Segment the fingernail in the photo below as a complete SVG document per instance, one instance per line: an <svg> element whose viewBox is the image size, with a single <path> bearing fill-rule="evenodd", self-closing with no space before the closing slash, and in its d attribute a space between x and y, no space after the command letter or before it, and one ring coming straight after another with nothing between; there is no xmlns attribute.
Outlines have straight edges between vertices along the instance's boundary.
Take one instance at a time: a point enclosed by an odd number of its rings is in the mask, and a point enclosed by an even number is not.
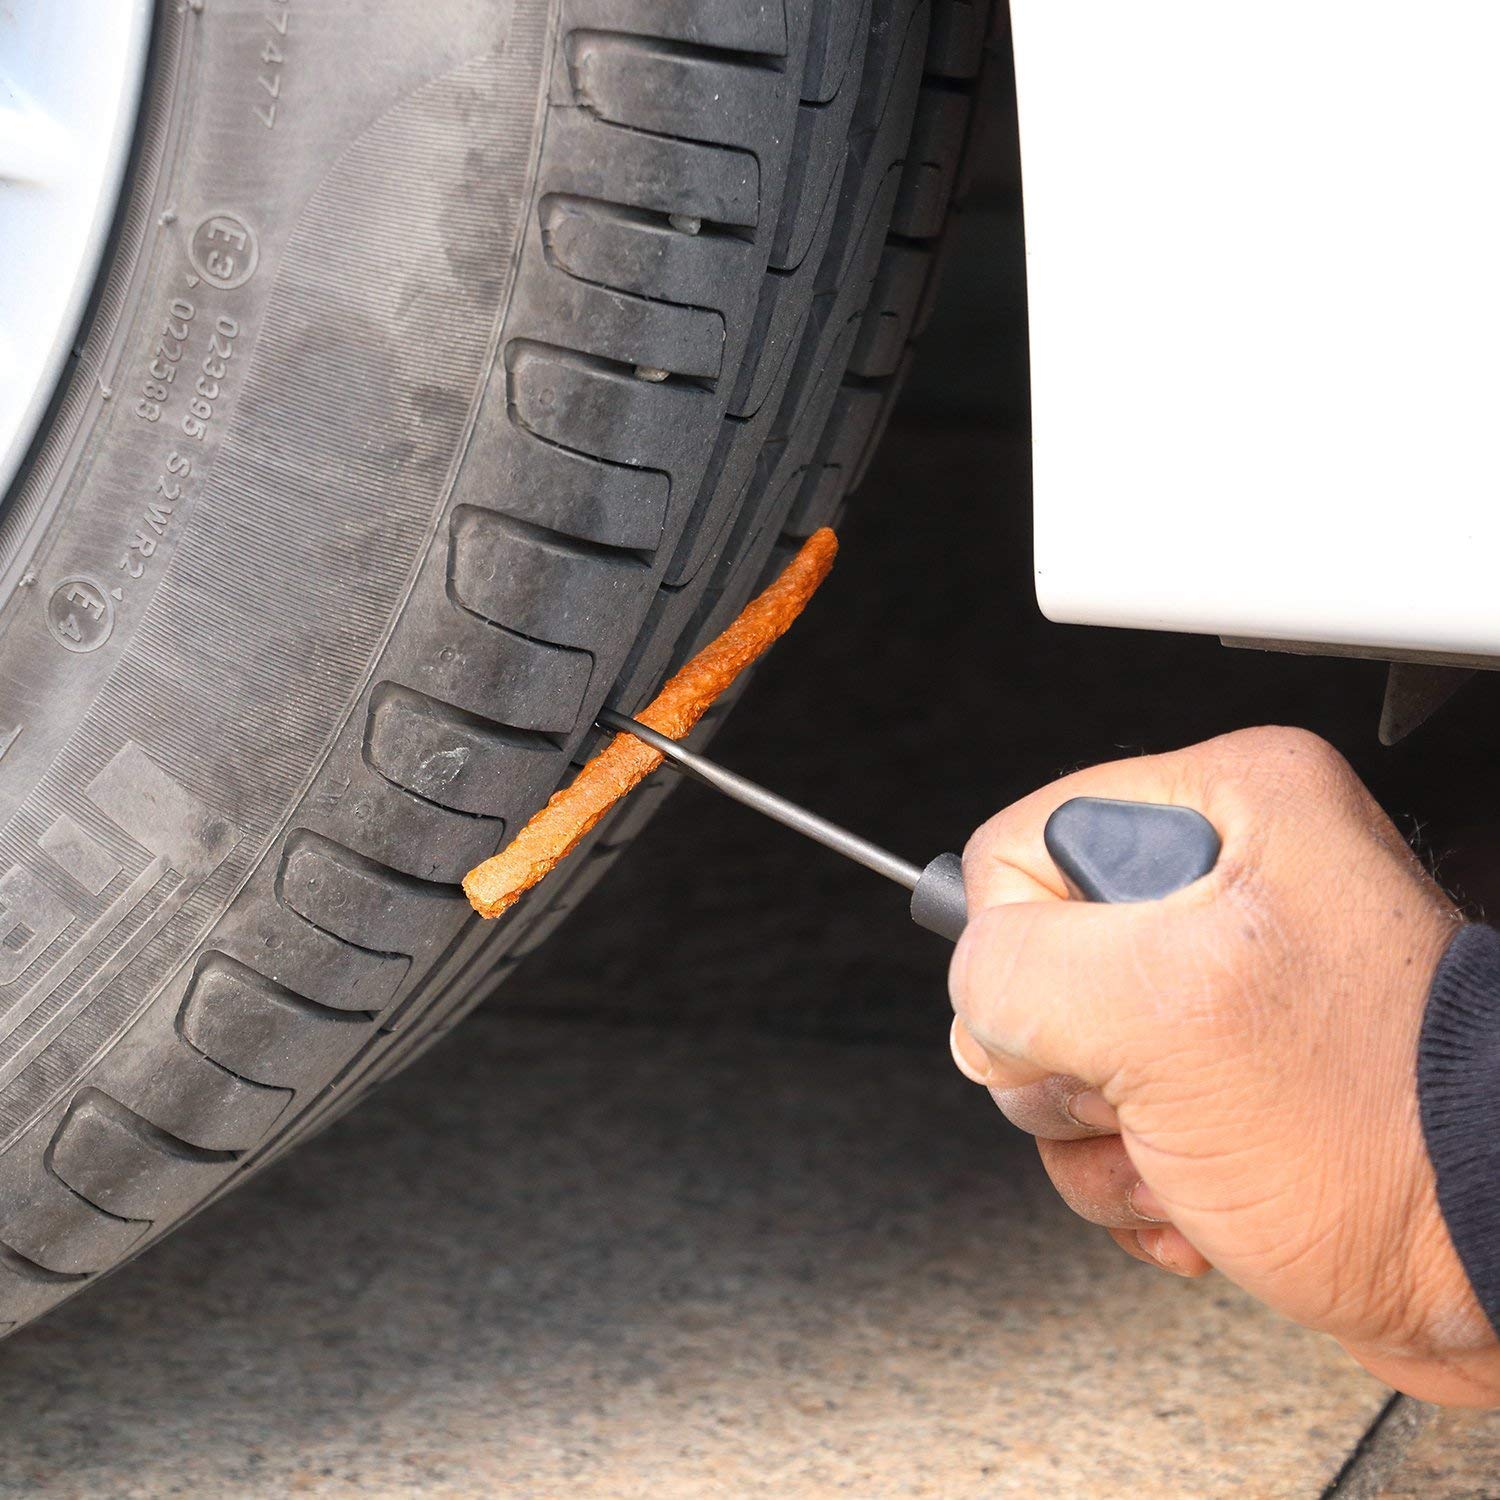
<svg viewBox="0 0 1500 1500"><path fill-rule="evenodd" d="M1169 1241L1169 1232L1164 1228L1158 1229L1143 1229L1136 1234L1137 1242L1146 1253L1162 1268L1175 1275L1189 1279L1188 1274L1179 1264L1166 1248Z"/></svg>
<svg viewBox="0 0 1500 1500"><path fill-rule="evenodd" d="M950 1050L954 1061L960 1072L972 1082L982 1085L987 1084L991 1073L992 1064L988 1055L968 1033L956 1016L950 1028Z"/></svg>
<svg viewBox="0 0 1500 1500"><path fill-rule="evenodd" d="M1118 1130L1119 1124L1116 1112L1099 1090L1080 1091L1067 1100L1064 1107L1067 1114L1078 1124L1086 1128L1109 1131Z"/></svg>
<svg viewBox="0 0 1500 1500"><path fill-rule="evenodd" d="M1170 1221L1170 1214L1156 1193L1143 1181L1138 1181L1128 1196L1128 1203L1132 1211L1140 1218L1155 1223L1164 1224Z"/></svg>

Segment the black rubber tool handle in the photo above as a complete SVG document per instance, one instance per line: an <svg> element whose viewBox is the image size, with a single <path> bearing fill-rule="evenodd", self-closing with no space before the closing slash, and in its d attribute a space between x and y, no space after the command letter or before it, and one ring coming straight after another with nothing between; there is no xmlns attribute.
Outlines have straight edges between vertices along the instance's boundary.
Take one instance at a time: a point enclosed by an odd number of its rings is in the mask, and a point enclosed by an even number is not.
<svg viewBox="0 0 1500 1500"><path fill-rule="evenodd" d="M967 923L967 908L961 858L956 854L948 853L937 856L926 866L917 885L913 888L910 907L912 919L918 925L956 943Z"/></svg>
<svg viewBox="0 0 1500 1500"><path fill-rule="evenodd" d="M1044 832L1045 846L1075 899L1112 904L1143 902L1164 898L1196 882L1214 870L1222 844L1212 824L1197 811L1186 807L1079 797L1061 805L1049 819Z"/></svg>
<svg viewBox="0 0 1500 1500"><path fill-rule="evenodd" d="M1045 846L1075 899L1114 904L1157 900L1186 887L1214 870L1222 845L1213 825L1197 811L1183 807L1078 797L1058 807L1044 829ZM968 921L961 862L956 854L943 854L929 863L912 893L911 914L915 923L955 942Z"/></svg>

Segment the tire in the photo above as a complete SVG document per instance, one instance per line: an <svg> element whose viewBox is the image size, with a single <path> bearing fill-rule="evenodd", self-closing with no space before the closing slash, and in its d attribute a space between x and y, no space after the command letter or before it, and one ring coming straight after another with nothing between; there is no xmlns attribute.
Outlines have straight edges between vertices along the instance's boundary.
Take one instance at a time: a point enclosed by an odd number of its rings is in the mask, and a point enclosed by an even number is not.
<svg viewBox="0 0 1500 1500"><path fill-rule="evenodd" d="M3 851L0 926L0 1323L19 1325L119 1264L428 1047L546 938L646 819L664 791L645 787L549 882L498 924L473 920L455 882L513 831L591 749L600 705L635 708L857 484L924 312L986 38L976 0L531 0L337 0L312 11L293 0L162 0L133 171L85 340L0 520Z"/></svg>

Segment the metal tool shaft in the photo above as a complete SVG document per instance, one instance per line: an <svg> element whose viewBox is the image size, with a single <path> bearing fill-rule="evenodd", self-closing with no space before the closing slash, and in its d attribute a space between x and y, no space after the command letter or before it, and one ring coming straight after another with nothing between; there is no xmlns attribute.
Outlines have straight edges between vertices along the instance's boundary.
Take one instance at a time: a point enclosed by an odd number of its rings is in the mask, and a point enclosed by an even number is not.
<svg viewBox="0 0 1500 1500"><path fill-rule="evenodd" d="M1055 810L1045 826L1045 845L1075 898L1108 903L1159 901L1210 874L1220 857L1221 839L1212 824L1193 808L1074 797ZM605 709L596 721L601 727L636 737L684 771L734 799L899 884L911 892L910 913L916 924L956 943L967 927L968 905L961 857L952 853L939 854L922 869L701 756L633 719Z"/></svg>
<svg viewBox="0 0 1500 1500"><path fill-rule="evenodd" d="M600 712L597 722L602 728L632 735L657 751L679 769L778 822L915 892L922 879L923 869L685 748L675 741L626 716L607 709Z"/></svg>

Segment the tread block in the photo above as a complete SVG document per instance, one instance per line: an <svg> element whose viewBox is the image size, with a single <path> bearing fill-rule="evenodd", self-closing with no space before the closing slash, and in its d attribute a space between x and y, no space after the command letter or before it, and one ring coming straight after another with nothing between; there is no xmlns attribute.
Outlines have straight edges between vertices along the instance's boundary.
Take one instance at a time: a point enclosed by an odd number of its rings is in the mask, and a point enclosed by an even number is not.
<svg viewBox="0 0 1500 1500"><path fill-rule="evenodd" d="M266 901L256 915L255 924L244 932L218 934L217 946L200 956L200 965L217 955L242 963L288 989L315 999L321 1005L342 1010L381 1012L390 1006L410 970L409 958L354 948L309 924L278 903Z"/></svg>
<svg viewBox="0 0 1500 1500"><path fill-rule="evenodd" d="M660 471L606 463L546 442L500 414L477 423L464 476L454 493L460 502L492 504L508 514L554 531L605 545L645 552L654 551L660 544L666 520L671 481Z"/></svg>
<svg viewBox="0 0 1500 1500"><path fill-rule="evenodd" d="M717 379L722 371L725 342L724 316L715 311L658 301L583 281L560 273L548 296L550 326L567 326L579 352L629 366L641 366L710 381Z"/></svg>
<svg viewBox="0 0 1500 1500"><path fill-rule="evenodd" d="M725 146L754 148L775 130L779 112L775 106L784 86L782 72L732 60L682 44L617 34L574 32L567 44L571 80L576 102L604 120L636 130Z"/></svg>
<svg viewBox="0 0 1500 1500"><path fill-rule="evenodd" d="M23 1163L8 1164L5 1192L6 1209L0 1240L34 1263L54 1272L77 1275L104 1270L124 1256L150 1226L146 1221L126 1219L104 1212L72 1191L44 1165L39 1156L28 1154ZM15 1165L23 1165L24 1179L18 1176Z"/></svg>
<svg viewBox="0 0 1500 1500"><path fill-rule="evenodd" d="M910 148L891 222L891 231L912 238L933 238L940 234L945 223L972 105L969 95L930 87L921 90Z"/></svg>
<svg viewBox="0 0 1500 1500"><path fill-rule="evenodd" d="M113 1098L158 1129L190 1145L212 1151L242 1152L262 1140L291 1101L291 1092L242 1079L174 1036L152 1051L132 1077L112 1077L109 1086Z"/></svg>
<svg viewBox="0 0 1500 1500"><path fill-rule="evenodd" d="M790 391L777 416L778 425L785 423L781 430L786 442L787 461L803 466L814 450L822 447L826 439L827 424L859 325L858 316L850 318L841 328L836 322L825 332L825 342L797 375L795 395ZM795 405L795 414L787 409Z"/></svg>
<svg viewBox="0 0 1500 1500"><path fill-rule="evenodd" d="M427 950L468 907L462 896L448 887L430 884L394 871L303 827L288 835L277 879L278 893L284 904L314 925L345 941L373 951L413 955Z"/></svg>
<svg viewBox="0 0 1500 1500"><path fill-rule="evenodd" d="M585 108L554 108L548 120L547 190L748 229L758 222L761 187L758 161L750 152L626 130L603 121Z"/></svg>
<svg viewBox="0 0 1500 1500"><path fill-rule="evenodd" d="M815 314L797 295L796 273L786 273L784 277L768 278L756 314L758 335L762 340L759 356L753 364L747 362L728 411L737 420L757 424L784 391L799 349Z"/></svg>
<svg viewBox="0 0 1500 1500"><path fill-rule="evenodd" d="M849 383L842 386L837 395L830 415L825 441L825 456L828 462L834 463L853 473L878 433L882 413L887 403L887 393L882 387Z"/></svg>
<svg viewBox="0 0 1500 1500"><path fill-rule="evenodd" d="M457 603L477 615L535 639L589 650L645 591L652 579L649 567L633 554L578 541L496 512L465 506L456 508L451 519L448 570L450 593Z"/></svg>
<svg viewBox="0 0 1500 1500"><path fill-rule="evenodd" d="M706 609L701 606L697 623L699 638L711 637L742 609L755 588L761 570L756 560L769 554L783 531L786 517L794 504L808 472L804 467L788 472L784 469L772 470L772 483L763 490L763 501L754 513L739 515L724 547L723 564L732 571L733 582L719 592ZM714 721L705 716L711 730Z"/></svg>
<svg viewBox="0 0 1500 1500"><path fill-rule="evenodd" d="M330 815L326 829L365 857L422 881L457 885L471 867L489 856L505 837L505 823L487 812L471 812L433 803L377 774L356 752L353 756L339 756L332 779L334 789L343 791L334 805L348 816ZM308 813L308 822L318 824L322 810L315 801Z"/></svg>
<svg viewBox="0 0 1500 1500"><path fill-rule="evenodd" d="M660 809L664 802L682 783L682 775L668 767L664 767L640 786L610 815L606 828L605 842L609 845L618 846L626 844L640 833Z"/></svg>
<svg viewBox="0 0 1500 1500"><path fill-rule="evenodd" d="M74 1098L49 1147L48 1162L61 1181L97 1207L123 1218L155 1220L177 1216L209 1193L234 1169L237 1153L198 1149L163 1132L99 1089L85 1088Z"/></svg>
<svg viewBox="0 0 1500 1500"><path fill-rule="evenodd" d="M535 804L555 784L566 765L566 755L556 741L527 731L513 730L406 687L387 683L376 690L367 722L364 753L367 762L383 776L415 792L428 801L469 812L485 812Z"/></svg>
<svg viewBox="0 0 1500 1500"><path fill-rule="evenodd" d="M849 373L866 378L880 378L893 374L911 337L934 258L933 251L917 246L889 243L885 248L850 361Z"/></svg>
<svg viewBox="0 0 1500 1500"><path fill-rule="evenodd" d="M665 587L676 591L692 580L717 554L717 547L730 524L736 505L743 499L765 458L764 439L768 418L764 413L761 418L723 423L700 494L662 581Z"/></svg>
<svg viewBox="0 0 1500 1500"><path fill-rule="evenodd" d="M923 338L932 318L937 304L940 285L943 279L945 268L953 252L957 237L945 228L945 232L935 245L926 248L930 258L925 282L920 293L908 341L913 343Z"/></svg>
<svg viewBox="0 0 1500 1500"><path fill-rule="evenodd" d="M847 491L852 494L860 487L879 447L880 439L884 429L885 418L898 395L910 368L913 351L908 349L897 372L878 393L878 406L870 419L870 429L862 451L855 462L845 465L848 476ZM845 394L841 390L840 399Z"/></svg>
<svg viewBox="0 0 1500 1500"><path fill-rule="evenodd" d="M766 56L785 56L789 46L784 0L736 0L731 5L719 0L568 0L564 14L565 28L633 33Z"/></svg>
<svg viewBox="0 0 1500 1500"><path fill-rule="evenodd" d="M751 344L755 358L746 361L730 401L730 412L741 417L752 417L762 408L799 345L810 314L807 294L831 236L836 214L838 181L836 177L828 195L813 240L800 266L790 272L773 272L764 279L752 326Z"/></svg>
<svg viewBox="0 0 1500 1500"><path fill-rule="evenodd" d="M964 80L976 77L980 71L986 39L988 6L977 0L934 0L924 69L926 73L947 79Z"/></svg>
<svg viewBox="0 0 1500 1500"><path fill-rule="evenodd" d="M528 928L521 942L510 951L510 957L518 961L527 957L545 944L573 911L574 905L572 901L564 899L549 907Z"/></svg>
<svg viewBox="0 0 1500 1500"><path fill-rule="evenodd" d="M814 0L805 69L801 89L801 98L810 103L827 103L842 91L846 81L851 84L851 92L858 87L858 78L851 67L859 47L867 33L870 0Z"/></svg>
<svg viewBox="0 0 1500 1500"><path fill-rule="evenodd" d="M553 264L582 280L671 303L722 310L729 288L740 283L755 265L755 247L742 238L709 228L690 233L673 225L668 217L588 199L552 194L541 203L539 214L545 251Z"/></svg>
<svg viewBox="0 0 1500 1500"><path fill-rule="evenodd" d="M820 225L828 216L831 204L836 204L848 154L847 131L853 107L852 94L826 107L803 106L799 109L787 179L770 254L770 267L777 270L796 269L817 252L814 247Z"/></svg>
<svg viewBox="0 0 1500 1500"><path fill-rule="evenodd" d="M794 346L792 368L774 418L772 437L784 442L789 441L799 426L811 391L829 356L827 343L834 336L829 325L840 302L836 293L819 291L812 299L807 330Z"/></svg>
<svg viewBox="0 0 1500 1500"><path fill-rule="evenodd" d="M619 367L565 350L523 341L512 341L507 348L509 403L517 421L543 439L612 463L638 463L641 453L679 454L687 450L684 436L713 414L708 392L684 383L646 381Z"/></svg>
<svg viewBox="0 0 1500 1500"><path fill-rule="evenodd" d="M872 281L881 249L887 241L891 215L901 183L903 170L901 161L887 166L874 193L872 210L860 216L850 212L850 172L846 171L842 188L839 214L833 246L819 270L819 290L830 294L857 285L862 277L868 282ZM863 295L854 300L860 308L868 295L868 284Z"/></svg>
<svg viewBox="0 0 1500 1500"><path fill-rule="evenodd" d="M57 1272L36 1263L6 1244L0 1243L0 1270L9 1278L13 1277L21 1281L46 1286L75 1283L86 1279L86 1274Z"/></svg>
<svg viewBox="0 0 1500 1500"><path fill-rule="evenodd" d="M18 1322L38 1316L64 1297L86 1277L80 1275L51 1272L6 1245L0 1244L0 1331L7 1331Z"/></svg>
<svg viewBox="0 0 1500 1500"><path fill-rule="evenodd" d="M424 688L436 697L483 714L493 713L515 728L560 735L571 732L581 714L594 663L588 653L532 639L451 607L445 598L443 623L418 663Z"/></svg>
<svg viewBox="0 0 1500 1500"><path fill-rule="evenodd" d="M305 999L253 970L216 953L201 963L178 1012L178 1026L184 1039L200 1053L243 1078L279 1088L301 1090L318 1087L347 1063L375 1031L376 1019L371 1013L333 1010Z"/></svg>
<svg viewBox="0 0 1500 1500"><path fill-rule="evenodd" d="M807 537L837 512L839 503L843 497L845 474L839 464L823 463L801 479L797 494L782 529L785 534L797 537Z"/></svg>
<svg viewBox="0 0 1500 1500"><path fill-rule="evenodd" d="M856 125L851 137L851 149L865 161L882 163L900 158L909 133L911 102L920 86L930 10L927 0L874 0L859 82L860 99L855 112Z"/></svg>

